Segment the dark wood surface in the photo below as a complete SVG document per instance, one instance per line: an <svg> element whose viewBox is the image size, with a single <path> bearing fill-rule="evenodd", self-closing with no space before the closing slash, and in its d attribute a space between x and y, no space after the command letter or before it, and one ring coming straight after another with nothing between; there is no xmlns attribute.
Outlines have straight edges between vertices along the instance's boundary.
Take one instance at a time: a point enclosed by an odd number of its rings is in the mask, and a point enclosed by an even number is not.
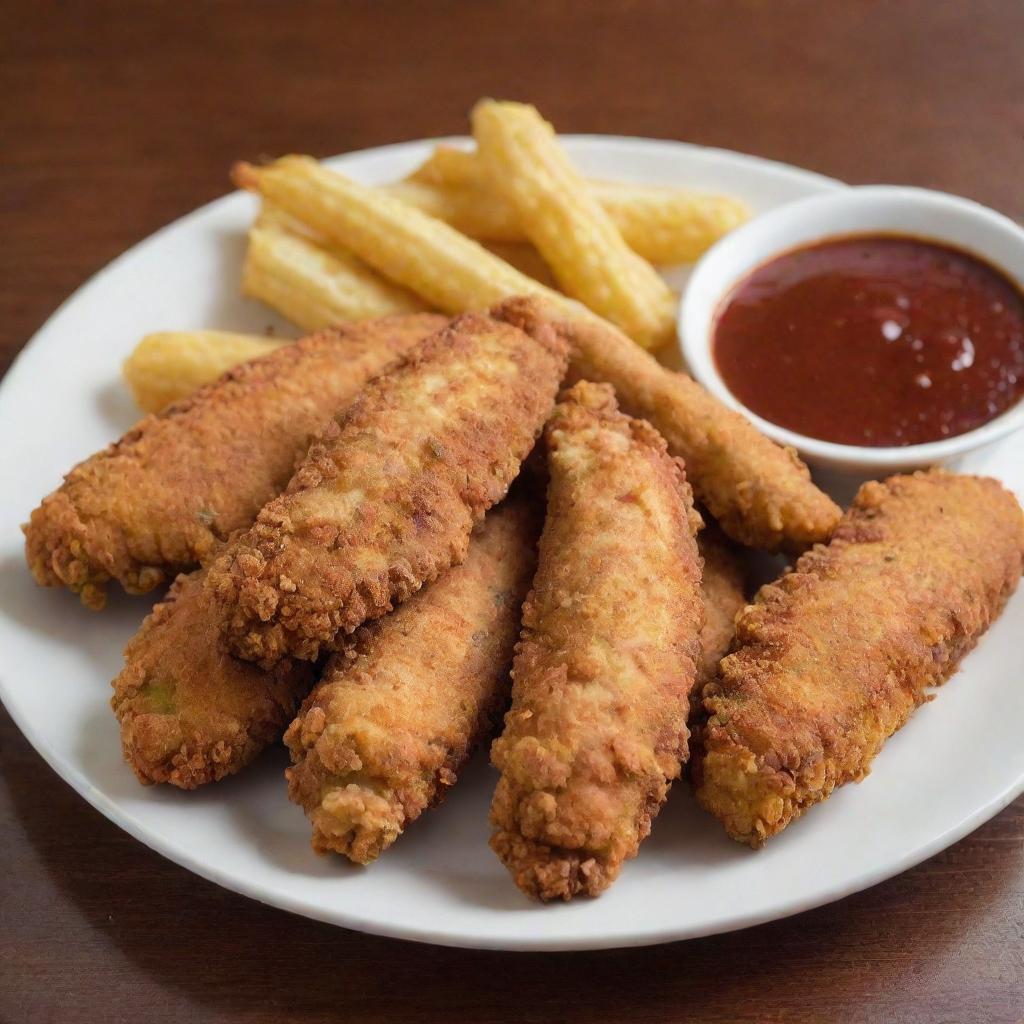
<svg viewBox="0 0 1024 1024"><path fill-rule="evenodd" d="M299 150L324 155L419 136L463 132L470 103L485 93L532 100L562 129L655 136L727 147L789 161L855 182L901 181L963 193L1020 218L1024 210L1024 6L1017 2L798 2L306 3L51 3L5 0L0 15L0 370L65 296L121 251L168 221L227 191L226 170L233 159ZM0 712L3 784L0 788L0 1018L4 1021L646 1021L1024 1021L1024 800L1019 800L967 839L898 878L826 908L740 933L650 949L574 955L503 955L431 948L370 937L298 919L223 891L162 859L106 821L58 779Z"/></svg>

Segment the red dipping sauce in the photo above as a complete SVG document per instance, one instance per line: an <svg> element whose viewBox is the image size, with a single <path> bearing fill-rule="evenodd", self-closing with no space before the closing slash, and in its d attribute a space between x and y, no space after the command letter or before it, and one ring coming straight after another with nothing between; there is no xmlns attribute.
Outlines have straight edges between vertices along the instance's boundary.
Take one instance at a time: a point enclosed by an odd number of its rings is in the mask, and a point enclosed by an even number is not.
<svg viewBox="0 0 1024 1024"><path fill-rule="evenodd" d="M861 446L903 446L945 439L981 426L1015 404L1024 394L1024 295L1004 274L972 255L937 243L900 236L860 236L839 238L784 254L751 273L724 300L715 325L713 356L724 383L743 404L763 418L804 435L828 441Z"/></svg>

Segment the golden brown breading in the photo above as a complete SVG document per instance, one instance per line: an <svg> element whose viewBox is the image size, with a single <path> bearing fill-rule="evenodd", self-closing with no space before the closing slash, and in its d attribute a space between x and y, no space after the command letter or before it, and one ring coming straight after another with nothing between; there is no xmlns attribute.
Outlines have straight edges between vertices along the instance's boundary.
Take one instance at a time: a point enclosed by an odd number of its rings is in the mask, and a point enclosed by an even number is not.
<svg viewBox="0 0 1024 1024"><path fill-rule="evenodd" d="M471 540L466 559L390 614L358 630L344 651L335 655L285 736L295 764L288 772L290 798L304 808L313 826L312 846L319 852L336 851L363 865L377 858L420 813L441 801L470 753L489 733L508 696L508 672L519 627L520 611L535 563L536 513L527 503L512 499L490 512Z"/></svg>
<svg viewBox="0 0 1024 1024"><path fill-rule="evenodd" d="M39 584L69 587L89 608L103 608L105 583L117 579L129 593L144 593L205 559L232 531L249 526L260 508L285 486L294 468L296 455L306 448L312 436L365 382L446 321L437 315L422 314L393 317L327 330L239 367L159 414L145 418L117 442L71 469L60 488L42 501L25 527L27 561Z"/></svg>
<svg viewBox="0 0 1024 1024"><path fill-rule="evenodd" d="M801 551L813 543L827 540L842 514L833 501L813 484L808 470L793 449L780 447L763 435L743 416L728 408L687 375L669 370L612 326L587 317L572 318L539 298L514 298L499 305L491 314L529 331L546 322L554 323L571 344L570 380L583 379L612 383L624 412L649 421L664 437L671 452L685 460L687 476L697 497L704 502L728 535L744 545L765 550Z"/></svg>
<svg viewBox="0 0 1024 1024"><path fill-rule="evenodd" d="M367 386L339 423L334 423L312 447L283 495L262 509L253 527L215 564L209 580L224 609L224 632L233 651L268 667L287 653L310 661L365 621L381 616L448 567L464 559L472 526L507 492L551 408L566 364L566 346L552 329L532 337L478 314L466 314L424 342L396 369Z"/></svg>
<svg viewBox="0 0 1024 1024"><path fill-rule="evenodd" d="M721 662L719 680L707 686L705 704L709 717L694 770L698 801L721 820L732 837L756 847L845 782L862 779L885 739L903 725L931 686L945 681L999 612L1020 578L1024 548L1024 519L1016 499L993 480L934 470L863 485L828 547L819 546L801 557L792 573L763 588L737 622L735 651Z"/></svg>
<svg viewBox="0 0 1024 1024"><path fill-rule="evenodd" d="M204 588L205 569L177 578L165 601L157 605L125 649L126 666L113 683L112 705L119 721L125 758L143 784L168 783L188 790L238 772L268 745L278 740L313 681L313 667L301 662L282 662L270 673L221 651L213 597Z"/></svg>
<svg viewBox="0 0 1024 1024"><path fill-rule="evenodd" d="M702 710L702 688L716 676L719 662L728 650L735 632L735 617L745 607L744 573L735 549L713 523L708 523L697 537L698 550L703 560L701 590L705 613L705 623L700 635L701 652L696 681L691 693L691 715Z"/></svg>
<svg viewBox="0 0 1024 1024"><path fill-rule="evenodd" d="M699 524L681 465L667 454L664 441L650 425L618 414L611 387L581 382L564 395L546 429L550 477L547 512L534 588L523 610L523 636L513 666L513 702L502 737L493 744L492 760L502 773L492 803L493 847L524 893L544 900L599 893L617 877L624 861L635 855L686 756L688 695L695 678L703 613L700 591L700 562L693 533Z"/></svg>

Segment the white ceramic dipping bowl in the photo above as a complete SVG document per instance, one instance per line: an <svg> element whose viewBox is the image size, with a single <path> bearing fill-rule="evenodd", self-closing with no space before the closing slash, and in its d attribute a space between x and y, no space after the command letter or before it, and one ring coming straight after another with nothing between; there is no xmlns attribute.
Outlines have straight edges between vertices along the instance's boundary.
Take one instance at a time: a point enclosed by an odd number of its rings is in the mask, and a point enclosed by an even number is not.
<svg viewBox="0 0 1024 1024"><path fill-rule="evenodd" d="M782 444L795 447L811 465L872 476L948 462L995 441L1024 426L1024 400L977 429L934 442L902 447L867 447L839 444L802 435L757 416L732 394L718 372L711 352L716 318L735 286L756 268L789 251L836 237L871 234L905 235L958 248L976 256L1001 271L1024 291L1024 229L1008 218L974 202L943 193L909 187L869 186L838 190L789 203L760 216L725 236L700 259L689 280L680 307L679 333L683 358L693 375L724 403L744 413L763 433Z"/></svg>

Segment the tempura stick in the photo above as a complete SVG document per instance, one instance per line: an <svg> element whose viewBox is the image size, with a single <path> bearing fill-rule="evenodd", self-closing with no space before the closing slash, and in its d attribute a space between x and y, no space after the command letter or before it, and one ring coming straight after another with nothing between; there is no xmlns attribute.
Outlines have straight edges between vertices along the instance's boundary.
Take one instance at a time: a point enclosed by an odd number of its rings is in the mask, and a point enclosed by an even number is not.
<svg viewBox="0 0 1024 1024"><path fill-rule="evenodd" d="M131 593L144 593L208 557L220 540L250 524L257 511L288 482L295 460L325 420L345 404L363 384L446 320L427 313L364 323L315 335L238 367L157 416L147 417L117 442L71 469L61 487L42 501L25 527L27 562L40 585L69 587L88 607L101 608L105 601L105 585L113 578Z"/></svg>
<svg viewBox="0 0 1024 1024"><path fill-rule="evenodd" d="M813 484L808 470L793 450L780 447L759 432L745 417L727 408L686 374L671 372L605 322L565 314L559 305L531 299L514 299L496 308L493 314L528 331L555 323L568 339L572 350L570 379L604 380L613 384L622 407L628 414L649 420L665 438L672 453L685 459L688 478L700 500L705 504L728 535L747 546L767 550L801 550L828 537L842 513L833 501Z"/></svg>
<svg viewBox="0 0 1024 1024"><path fill-rule="evenodd" d="M216 562L209 579L224 607L224 633L233 652L269 666L287 654L313 661L368 619L378 618L464 556L473 525L505 494L534 443L551 408L567 362L566 343L552 330L530 336L478 314L466 314L423 342L393 370L367 385L342 420L326 430L296 471L285 492L261 510L254 525Z"/></svg>
<svg viewBox="0 0 1024 1024"><path fill-rule="evenodd" d="M673 292L654 268L629 248L611 219L593 195L558 143L552 127L529 105L484 100L475 105L471 117L480 158L487 170L491 187L513 205L525 232L552 269L563 290L618 327L645 348L657 348L675 335L675 302Z"/></svg>
<svg viewBox="0 0 1024 1024"><path fill-rule="evenodd" d="M466 559L387 616L358 630L344 651L330 658L323 677L284 736L295 764L288 772L290 798L304 808L313 826L313 848L321 852L335 851L363 865L375 859L426 809L442 801L469 755L488 734L507 701L509 669L520 622L520 609L535 565L536 517L527 502L511 499L489 513L470 541Z"/></svg>
<svg viewBox="0 0 1024 1024"><path fill-rule="evenodd" d="M1020 578L1024 553L1024 517L1015 498L994 480L935 470L863 485L829 545L803 554L793 572L762 588L754 603L737 619L735 650L721 662L718 680L705 688L706 725L694 771L697 800L721 820L730 836L756 848L842 784L863 779L883 744L928 697L927 689L947 679L997 615Z"/></svg>
<svg viewBox="0 0 1024 1024"><path fill-rule="evenodd" d="M625 860L635 856L687 754L688 695L695 679L703 614L695 528L698 524L680 463L668 456L664 443L650 425L618 414L610 387L583 382L570 389L545 428L550 477L547 514L533 589L523 610L523 632L513 667L513 699L502 736L493 746L492 759L501 774L492 805L493 847L524 893L545 900L599 893L616 879Z"/></svg>
<svg viewBox="0 0 1024 1024"><path fill-rule="evenodd" d="M314 680L313 667L301 662L282 662L268 673L250 663L235 659L221 649L215 601L204 588L205 570L178 577L165 600L157 605L125 649L125 667L112 684L115 692L111 702L120 725L124 758L143 784L166 783L189 790L239 772L269 745L279 739Z"/></svg>

